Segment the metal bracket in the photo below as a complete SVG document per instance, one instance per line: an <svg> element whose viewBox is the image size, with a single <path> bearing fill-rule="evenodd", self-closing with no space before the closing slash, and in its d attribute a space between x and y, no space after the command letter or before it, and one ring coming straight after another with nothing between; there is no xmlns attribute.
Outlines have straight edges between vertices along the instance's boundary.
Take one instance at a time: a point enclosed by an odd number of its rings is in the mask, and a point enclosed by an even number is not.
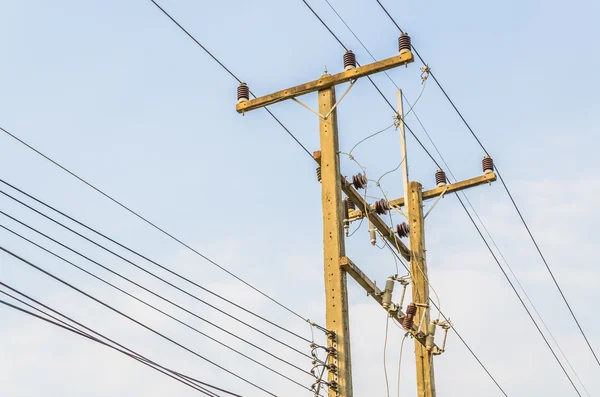
<svg viewBox="0 0 600 397"><path fill-rule="evenodd" d="M320 112L316 111L309 106L294 97L290 98L294 101L324 120L327 120L328 118L333 112L336 108L341 102L353 86L357 80L355 79L350 81L350 85L348 87L340 97L341 98L337 101L326 115L321 114Z"/></svg>
<svg viewBox="0 0 600 397"><path fill-rule="evenodd" d="M446 187L442 193L440 195L434 202L427 212L424 216L424 219L430 214L436 205L444 196L448 189L448 186L446 186Z"/></svg>

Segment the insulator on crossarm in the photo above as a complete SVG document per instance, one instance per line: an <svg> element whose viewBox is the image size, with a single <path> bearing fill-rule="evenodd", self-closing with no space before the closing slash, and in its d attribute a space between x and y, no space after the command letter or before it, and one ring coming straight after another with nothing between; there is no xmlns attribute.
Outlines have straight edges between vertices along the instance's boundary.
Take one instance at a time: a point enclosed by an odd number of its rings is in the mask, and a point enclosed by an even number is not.
<svg viewBox="0 0 600 397"><path fill-rule="evenodd" d="M391 208L388 201L384 199L381 199L375 202L375 212L380 215L385 215Z"/></svg>
<svg viewBox="0 0 600 397"><path fill-rule="evenodd" d="M237 93L238 103L246 101L248 101L250 96L250 92L249 88L246 83L241 82L237 89Z"/></svg>
<svg viewBox="0 0 600 397"><path fill-rule="evenodd" d="M414 318L416 314L417 310L417 306L413 303L410 303L407 307L406 311L406 315L403 321L402 325L404 328L408 330L412 328L414 322Z"/></svg>
<svg viewBox="0 0 600 397"><path fill-rule="evenodd" d="M367 178L365 174L360 173L355 175L352 178L354 187L357 189L363 189L366 187L368 182Z"/></svg>
<svg viewBox="0 0 600 397"><path fill-rule="evenodd" d="M436 184L439 187L446 185L446 175L444 171L440 169L438 170L437 170L435 174Z"/></svg>
<svg viewBox="0 0 600 397"><path fill-rule="evenodd" d="M356 62L356 57L354 53L350 50L347 50L343 57L344 69L345 71L356 68L357 63Z"/></svg>
<svg viewBox="0 0 600 397"><path fill-rule="evenodd" d="M399 51L401 55L402 54L411 51L411 40L410 36L406 33L402 33L398 40Z"/></svg>
<svg viewBox="0 0 600 397"><path fill-rule="evenodd" d="M482 161L482 165L484 174L487 174L493 172L494 168L494 166L493 159L489 156L485 156L483 160Z"/></svg>
<svg viewBox="0 0 600 397"><path fill-rule="evenodd" d="M396 231L398 235L400 238L404 238L408 236L410 232L410 229L408 224L404 222L402 223L397 225L396 227Z"/></svg>

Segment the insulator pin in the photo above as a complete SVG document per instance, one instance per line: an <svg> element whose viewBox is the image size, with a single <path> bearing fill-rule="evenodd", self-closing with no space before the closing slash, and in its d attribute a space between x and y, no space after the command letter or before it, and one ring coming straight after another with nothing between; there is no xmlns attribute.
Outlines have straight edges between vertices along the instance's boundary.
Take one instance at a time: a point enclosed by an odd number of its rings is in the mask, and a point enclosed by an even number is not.
<svg viewBox="0 0 600 397"><path fill-rule="evenodd" d="M322 179L321 169L321 166L318 166L316 169L316 170L317 179L320 183Z"/></svg>
<svg viewBox="0 0 600 397"><path fill-rule="evenodd" d="M411 40L410 36L406 33L402 33L398 40L399 51L401 55L402 54L411 51Z"/></svg>
<svg viewBox="0 0 600 397"><path fill-rule="evenodd" d="M238 103L246 101L248 101L250 96L250 92L249 88L246 83L241 82L237 89L237 95Z"/></svg>
<svg viewBox="0 0 600 397"><path fill-rule="evenodd" d="M446 175L444 171L440 169L436 171L435 175L436 185L439 187L446 185Z"/></svg>
<svg viewBox="0 0 600 397"><path fill-rule="evenodd" d="M344 70L348 70L356 68L357 63L356 62L356 57L354 53L350 50L349 50L343 55Z"/></svg>
<svg viewBox="0 0 600 397"><path fill-rule="evenodd" d="M493 172L494 168L494 166L493 159L489 156L485 156L482 161L482 165L484 174L487 174Z"/></svg>
<svg viewBox="0 0 600 397"><path fill-rule="evenodd" d="M410 303L407 307L406 312L406 316L403 321L402 326L406 329L411 329L413 325L415 316L417 311L417 307L414 303Z"/></svg>
<svg viewBox="0 0 600 397"><path fill-rule="evenodd" d="M391 277L389 277L386 282L385 289L382 298L382 304L383 308L387 310L390 306L391 305L392 297L394 286L394 279Z"/></svg>
<svg viewBox="0 0 600 397"><path fill-rule="evenodd" d="M388 201L384 199L381 199L375 202L375 212L380 215L385 215L391 208Z"/></svg>
<svg viewBox="0 0 600 397"><path fill-rule="evenodd" d="M397 225L396 230L397 233L400 238L404 238L408 236L410 232L410 228L408 224L404 222L402 223Z"/></svg>
<svg viewBox="0 0 600 397"><path fill-rule="evenodd" d="M368 182L367 178L365 174L360 173L355 175L352 178L354 187L357 189L363 189L366 187Z"/></svg>

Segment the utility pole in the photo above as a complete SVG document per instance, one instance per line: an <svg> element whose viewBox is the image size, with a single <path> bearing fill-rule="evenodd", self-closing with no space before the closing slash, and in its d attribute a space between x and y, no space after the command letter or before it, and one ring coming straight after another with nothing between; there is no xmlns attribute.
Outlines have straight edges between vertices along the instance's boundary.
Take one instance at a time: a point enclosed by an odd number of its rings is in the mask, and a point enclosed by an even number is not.
<svg viewBox="0 0 600 397"><path fill-rule="evenodd" d="M440 170L436 175L437 188L423 191L420 182L408 182L401 91L398 91L399 101L399 112L396 116L401 135L401 148L403 160L404 197L390 201L380 200L374 205L368 203L358 190L365 188L368 181L365 174L355 175L350 182L341 174L339 154L337 116L337 107L359 78L412 63L414 59L409 36L403 33L399 40L399 55L356 68L355 54L348 50L343 58L345 71L333 75L325 74L316 80L250 100L250 90L244 82L238 88L238 102L236 106L238 113L244 113L287 100L293 100L319 117L320 137L320 151L314 152L313 157L318 164L317 175L322 184L323 237L324 247L324 272L326 307L326 325L328 337L327 380L317 379L318 386L325 385L328 389L329 397L353 397L347 287L347 275L351 276L367 293L386 310L389 316L402 325L415 341L416 352L418 397L436 397L433 370L433 356L441 354L444 350L449 323L430 322L429 307L429 284L425 254L424 227L423 201L436 198L428 213L445 194L488 183L496 180L491 159L484 160L484 175L452 184L446 184L445 174ZM402 310L402 300L397 304L392 302L394 283L399 281L405 289L408 283L404 277L389 276L384 292L354 263L345 254L344 226L365 217L393 249L406 260L410 261L410 276L412 280L412 302L407 306L406 315ZM398 225L395 230L381 218L390 209L407 208L409 224ZM315 91L318 96L318 109L314 110L297 98ZM441 348L434 343L434 333L437 326L444 328L444 338ZM349 86L336 102L335 86L350 82ZM410 236L410 250L400 239ZM357 209L348 210L347 202L353 203ZM342 200L342 192L346 195L347 200Z"/></svg>

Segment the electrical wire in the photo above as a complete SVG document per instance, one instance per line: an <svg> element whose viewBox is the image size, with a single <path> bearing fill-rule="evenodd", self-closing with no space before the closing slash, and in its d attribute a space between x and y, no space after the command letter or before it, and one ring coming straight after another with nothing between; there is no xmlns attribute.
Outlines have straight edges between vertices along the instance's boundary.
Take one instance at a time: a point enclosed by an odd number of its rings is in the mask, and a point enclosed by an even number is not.
<svg viewBox="0 0 600 397"><path fill-rule="evenodd" d="M161 228L130 208L98 188L86 180L71 171L21 139L0 126L1 131L33 151L78 180L99 193L130 213L178 243L184 247L207 261L252 289L264 297L298 317L305 321L306 319L291 309L252 285L206 256L165 230Z"/></svg>
<svg viewBox="0 0 600 397"><path fill-rule="evenodd" d="M278 396L253 382L241 376L192 350L141 322L111 306L99 299L89 294L69 283L57 276L41 268L30 261L16 254L1 245L0 250L40 272L81 294L140 326L145 329L181 348L186 351L210 364L254 387L274 397Z"/></svg>
<svg viewBox="0 0 600 397"><path fill-rule="evenodd" d="M528 234L544 264L553 281L578 328L595 360L600 367L600 360L598 357L574 312L548 263L522 214L522 213L515 201L511 192L508 187L496 164L494 167L499 179ZM490 154L465 118L445 90L432 71L429 72L431 76L453 108L486 155L490 156ZM376 1L401 33L405 33L384 6L379 0ZM415 47L412 46L413 51L424 65L427 65Z"/></svg>
<svg viewBox="0 0 600 397"><path fill-rule="evenodd" d="M205 333L143 300L87 270L29 239L5 226L0 223L0 228L5 230L72 266L111 287L165 316L207 338L264 368L306 389L304 385L275 370L269 366L254 359L211 336ZM294 364L279 357L225 329L205 319L177 304L150 290L138 284L116 272L96 262L93 262L96 264L121 278L126 280L131 283L193 316L232 336L261 351L283 362L310 376L310 372L306 371ZM75 250L69 249L75 252Z"/></svg>
<svg viewBox="0 0 600 397"><path fill-rule="evenodd" d="M398 397L400 397L400 390L401 372L401 367L403 350L404 344L407 338L408 334L409 333L406 333L403 338L401 344L399 356L398 371L397 389Z"/></svg>
<svg viewBox="0 0 600 397"><path fill-rule="evenodd" d="M109 253L126 262L147 274L169 286L185 294L191 298L208 306L217 311L265 336L274 341L293 350L302 355L310 359L310 357L301 351L273 336L255 327L233 315L213 305L191 293L139 265L109 249L49 216L24 203L8 194L0 190L0 193L10 198L47 219ZM5 212L0 210L1 214L54 242L96 264L101 266L100 264L83 255L41 232L17 219Z"/></svg>
<svg viewBox="0 0 600 397"><path fill-rule="evenodd" d="M0 182L60 215L79 225L116 245L166 271L184 281L234 306L235 307L244 311L304 341L310 343L310 340L286 328L281 326L250 310L220 295L209 289L202 286L188 278L185 277L152 259L136 251L82 222L39 199L19 188L14 185L7 182L0 178ZM26 207L45 217L45 215L10 195L0 190L0 193Z"/></svg>
<svg viewBox="0 0 600 397"><path fill-rule="evenodd" d="M204 46L179 23L165 10L155 1L151 0L154 5L165 15L202 49L215 61L233 77L237 82L241 84L242 80L240 79L229 69L221 62ZM279 125L283 127L286 132L298 143L308 155L312 158L312 154L310 152L296 137L266 106L265 109L276 121ZM256 96L250 90L250 94L254 97ZM303 318L295 313L293 313L298 316ZM289 311L291 309L286 309Z"/></svg>
<svg viewBox="0 0 600 397"><path fill-rule="evenodd" d="M126 352L125 349L119 349L95 337L48 313L43 310L28 303L7 292L0 290L0 293L9 297L16 301L21 303L54 320L52 320L36 314L27 310L2 300L0 302L10 308L17 310L54 325L98 343L107 346L140 362L171 377L172 378L205 394L214 397L218 397L218 395L208 389L198 386L199 383L225 392L233 396L241 397L241 396L216 387L201 381L195 380L196 386L185 380L185 378L193 379L162 366L150 360L146 359L142 356Z"/></svg>
<svg viewBox="0 0 600 397"><path fill-rule="evenodd" d="M348 153L350 156L352 153L356 148L358 146L362 143L369 139L374 137L388 130L393 127L394 127L395 124L393 122L391 125L368 136L364 138L354 145L350 151Z"/></svg>
<svg viewBox="0 0 600 397"><path fill-rule="evenodd" d="M383 364L385 381L386 387L387 397L390 397L389 382L387 370L386 356L389 325L389 316L386 312L386 317L385 336L384 340L383 359Z"/></svg>

